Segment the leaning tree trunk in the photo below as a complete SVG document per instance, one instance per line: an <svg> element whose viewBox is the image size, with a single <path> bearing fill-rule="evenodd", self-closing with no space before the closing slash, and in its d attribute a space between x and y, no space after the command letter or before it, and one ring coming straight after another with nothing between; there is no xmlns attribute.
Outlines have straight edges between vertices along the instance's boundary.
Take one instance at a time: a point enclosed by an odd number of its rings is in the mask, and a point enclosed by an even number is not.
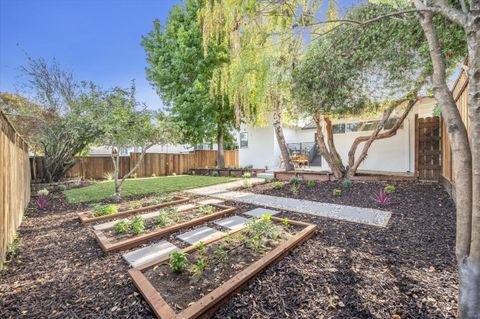
<svg viewBox="0 0 480 319"><path fill-rule="evenodd" d="M224 133L223 128L219 123L218 127L217 136L217 167L221 169L225 168L224 149Z"/></svg>
<svg viewBox="0 0 480 319"><path fill-rule="evenodd" d="M444 59L433 22L433 13L429 11L419 12L419 20L429 45L433 68L433 92L445 120L449 139L451 143L456 192L457 215L456 244L456 255L459 268L460 284L460 292L458 318L475 318L480 311L479 306L479 293L480 287L479 282L480 270L478 257L475 261L472 257L479 254L471 250L472 233L479 232L478 228L472 230L472 155L467 132L454 99L447 85ZM416 1L415 5L421 8L422 2ZM478 139L473 142L478 143Z"/></svg>
<svg viewBox="0 0 480 319"><path fill-rule="evenodd" d="M385 111L382 118L375 129L370 136L361 136L356 138L353 143L348 154L349 162L349 168L347 174L348 177L351 177L355 175L360 165L364 161L373 142L377 140L391 137L395 135L409 113L415 104L416 100L410 100L407 107L402 115L391 129L385 132L381 133L380 132L384 127L390 116L394 108L390 108ZM358 158L355 160L356 151L360 143L365 142L365 144Z"/></svg>
<svg viewBox="0 0 480 319"><path fill-rule="evenodd" d="M329 150L325 142L321 123L322 119L321 115L318 113L313 116L316 125L317 141L317 146L319 151L322 156L327 162L334 175L337 179L344 177L345 173L345 169L342 162L340 157L334 148L335 155ZM329 144L334 146L333 135L333 130L330 124L330 128L327 132L329 139Z"/></svg>
<svg viewBox="0 0 480 319"><path fill-rule="evenodd" d="M273 125L277 140L281 153L282 158L285 166L285 171L290 171L294 170L294 166L290 157L290 153L287 146L282 127L280 109L278 105L276 105L273 111Z"/></svg>
<svg viewBox="0 0 480 319"><path fill-rule="evenodd" d="M345 168L344 166L341 158L336 149L334 141L333 128L331 121L328 117L324 117L325 126L327 134L327 138L328 146L329 150L337 168L342 172L343 176L345 172Z"/></svg>

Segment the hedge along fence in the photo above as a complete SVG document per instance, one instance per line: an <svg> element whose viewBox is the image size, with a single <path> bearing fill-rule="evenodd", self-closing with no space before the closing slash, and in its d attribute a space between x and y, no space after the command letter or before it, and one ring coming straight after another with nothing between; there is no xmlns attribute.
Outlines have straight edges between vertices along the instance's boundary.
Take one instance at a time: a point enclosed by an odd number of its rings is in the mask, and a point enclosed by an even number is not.
<svg viewBox="0 0 480 319"><path fill-rule="evenodd" d="M183 174L188 173L190 169L198 168L215 167L217 163L216 157L218 151L210 150L199 150L189 153L147 153L144 158L143 162L135 172L137 177L165 176L174 174ZM89 157L78 157L78 161L66 174L66 178L77 177L100 179L104 179L114 171L112 160L110 156L91 156ZM140 157L141 153L132 153L128 156L122 156L120 159L120 168L119 175L121 177L128 173L134 166ZM238 150L225 150L225 167L238 168ZM35 172L41 171L44 164L43 158L37 157L31 159L32 163L32 174L35 180Z"/></svg>
<svg viewBox="0 0 480 319"><path fill-rule="evenodd" d="M28 146L15 130L3 112L0 109L0 269L2 268L8 249L9 245L14 239L16 231L20 225L23 217L24 212L30 200L30 185L31 179Z"/></svg>

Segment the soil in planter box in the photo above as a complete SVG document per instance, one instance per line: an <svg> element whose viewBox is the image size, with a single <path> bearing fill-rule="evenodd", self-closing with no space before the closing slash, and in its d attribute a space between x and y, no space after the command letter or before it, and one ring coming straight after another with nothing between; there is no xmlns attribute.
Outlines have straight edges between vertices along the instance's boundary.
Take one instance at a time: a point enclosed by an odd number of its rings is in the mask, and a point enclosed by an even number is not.
<svg viewBox="0 0 480 319"><path fill-rule="evenodd" d="M114 203L109 205L116 205L118 208L118 212L128 211L129 210L138 209L144 207L156 205L166 202L175 200L172 196L148 196L150 197L143 198L139 200L134 200L126 202L120 204L116 204ZM93 211L95 206L92 206L92 211L89 215L90 218L96 217Z"/></svg>
<svg viewBox="0 0 480 319"><path fill-rule="evenodd" d="M187 269L181 273L177 273L173 272L169 265L169 260L146 271L144 274L168 304L174 309L179 312L209 293L224 283L261 258L302 229L302 227L290 225L286 228L277 223L274 223L281 228L280 237L276 240L262 239L263 247L260 251L256 251L245 244L240 244L249 238L246 230L240 232L231 236L206 246L206 251L202 254L208 263L202 275L197 277L193 275L191 268L197 261L200 256L198 249L188 255L188 259L189 263ZM218 252L221 247L227 253L224 260Z"/></svg>
<svg viewBox="0 0 480 319"><path fill-rule="evenodd" d="M141 234L135 235L129 231L121 234L117 234L113 228L104 231L105 236L113 243L121 241L140 235L157 230L157 229L166 228L176 224L184 223L199 217L208 215L217 212L221 210L221 208L214 206L210 206L214 208L211 213L206 214L199 209L200 208L195 208L190 210L182 211L175 213L175 217L170 212L168 213L171 219L170 223L164 226L161 226L156 223L157 217L145 219L145 230ZM158 211L159 215L162 210L163 209L159 209ZM129 221L133 221L133 218L130 218Z"/></svg>

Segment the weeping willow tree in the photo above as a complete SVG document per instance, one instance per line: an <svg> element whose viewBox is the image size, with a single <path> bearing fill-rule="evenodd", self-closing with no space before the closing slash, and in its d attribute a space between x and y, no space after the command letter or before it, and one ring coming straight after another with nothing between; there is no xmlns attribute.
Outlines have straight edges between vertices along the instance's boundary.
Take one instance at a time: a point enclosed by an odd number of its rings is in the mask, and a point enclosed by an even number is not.
<svg viewBox="0 0 480 319"><path fill-rule="evenodd" d="M269 1L214 0L207 2L200 14L205 48L212 41L217 41L221 38L230 48L230 61L215 73L212 83L213 96L220 94L226 97L234 106L238 124L241 120L254 125L265 125L270 119L270 115L286 171L294 169L284 135L282 124L291 120L294 108L292 97L292 74L302 48L302 34L291 27L298 22L295 11L299 1L283 1L278 3ZM311 14L315 14L316 4L315 0L309 4L305 1L304 6Z"/></svg>

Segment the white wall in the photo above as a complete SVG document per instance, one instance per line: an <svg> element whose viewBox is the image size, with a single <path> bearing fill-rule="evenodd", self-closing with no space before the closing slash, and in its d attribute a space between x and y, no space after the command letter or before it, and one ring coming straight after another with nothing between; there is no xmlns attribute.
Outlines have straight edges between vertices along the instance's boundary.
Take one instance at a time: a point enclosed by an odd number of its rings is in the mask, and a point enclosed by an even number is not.
<svg viewBox="0 0 480 319"><path fill-rule="evenodd" d="M239 165L242 166L251 165L255 168L275 167L274 143L275 142L273 126L261 128L257 128L249 126L242 126L240 132L248 132L248 148L239 148ZM237 138L239 143L239 135Z"/></svg>

